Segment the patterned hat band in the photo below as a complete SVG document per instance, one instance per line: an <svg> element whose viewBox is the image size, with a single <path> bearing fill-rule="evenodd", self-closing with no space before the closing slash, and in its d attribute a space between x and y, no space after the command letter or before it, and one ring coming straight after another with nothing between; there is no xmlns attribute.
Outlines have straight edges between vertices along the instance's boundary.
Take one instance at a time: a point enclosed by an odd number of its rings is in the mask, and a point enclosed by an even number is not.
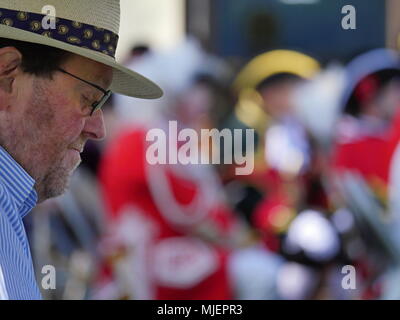
<svg viewBox="0 0 400 320"><path fill-rule="evenodd" d="M118 41L118 35L108 30L79 22L60 18L56 18L55 29L43 29L42 20L46 15L28 12L0 8L0 24L6 25L12 27L41 35L73 45L83 48L98 51L114 58Z"/></svg>

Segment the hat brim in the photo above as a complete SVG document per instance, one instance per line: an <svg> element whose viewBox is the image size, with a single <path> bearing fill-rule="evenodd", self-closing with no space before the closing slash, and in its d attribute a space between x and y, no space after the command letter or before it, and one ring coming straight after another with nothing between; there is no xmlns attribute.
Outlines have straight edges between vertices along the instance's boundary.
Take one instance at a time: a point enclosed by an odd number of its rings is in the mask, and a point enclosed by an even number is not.
<svg viewBox="0 0 400 320"><path fill-rule="evenodd" d="M118 63L111 57L99 52L69 44L61 41L27 31L11 27L4 25L0 25L0 38L5 38L40 44L64 50L87 58L109 66L113 69L113 80L110 89L113 92L132 97L144 99L156 99L161 97L163 93L159 86L143 76L125 67Z"/></svg>

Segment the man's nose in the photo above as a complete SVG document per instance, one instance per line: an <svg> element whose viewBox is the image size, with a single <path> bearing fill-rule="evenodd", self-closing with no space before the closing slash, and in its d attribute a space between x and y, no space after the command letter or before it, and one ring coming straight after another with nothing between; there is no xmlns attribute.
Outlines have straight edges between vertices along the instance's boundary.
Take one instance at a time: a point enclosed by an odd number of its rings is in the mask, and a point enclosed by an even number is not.
<svg viewBox="0 0 400 320"><path fill-rule="evenodd" d="M106 135L106 131L104 121L103 113L101 109L99 109L94 112L91 116L86 119L85 128L84 126L83 132L87 135L89 139L100 140L104 139Z"/></svg>

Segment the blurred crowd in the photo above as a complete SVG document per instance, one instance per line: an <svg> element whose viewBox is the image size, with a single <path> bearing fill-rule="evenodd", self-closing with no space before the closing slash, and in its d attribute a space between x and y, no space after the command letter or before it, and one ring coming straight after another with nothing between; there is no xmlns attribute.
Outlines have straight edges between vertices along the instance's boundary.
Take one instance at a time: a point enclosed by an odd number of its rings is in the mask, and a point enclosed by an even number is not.
<svg viewBox="0 0 400 320"><path fill-rule="evenodd" d="M206 53L194 39L189 39L180 46L167 52L157 52L143 44L135 46L126 60L126 65L155 81L163 88L165 96L158 100L142 100L114 95L103 109L108 135L104 141L88 143L82 157L82 164L73 178L68 194L39 205L25 222L40 284L42 265L53 265L58 273L56 290L43 290L43 297L50 299L400 299L400 215L400 197L396 189L400 182L400 59L396 52L381 48L359 54L345 65L335 62L323 64L303 52L279 49L265 52L238 66ZM179 129L251 129L255 130L254 169L251 175L236 175L236 163L204 164L149 164L146 158L147 132L155 127L168 133L168 121L177 121ZM223 155L224 147L225 141L220 146Z"/></svg>

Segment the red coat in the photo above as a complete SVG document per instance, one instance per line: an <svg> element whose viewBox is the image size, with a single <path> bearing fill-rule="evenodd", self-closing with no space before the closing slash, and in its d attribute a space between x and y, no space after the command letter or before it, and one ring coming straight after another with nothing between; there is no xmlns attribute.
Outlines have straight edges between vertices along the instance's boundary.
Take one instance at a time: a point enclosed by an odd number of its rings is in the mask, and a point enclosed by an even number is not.
<svg viewBox="0 0 400 320"><path fill-rule="evenodd" d="M352 139L347 139L343 141L339 138L335 146L332 159L333 174L340 174L346 171L354 171L360 174L366 181L374 191L379 191L376 189L386 189L380 191L385 192L390 182L390 172L392 164L392 159L395 151L400 139L400 112L397 112L392 121L385 130L380 131L376 133L355 135Z"/></svg>
<svg viewBox="0 0 400 320"><path fill-rule="evenodd" d="M124 247L128 268L133 271L128 290L130 298L157 299L231 299L232 295L229 284L226 265L226 261L229 250L210 241L205 241L206 237L222 239L233 231L234 219L218 193L218 187L213 185L213 180L206 181L207 172L196 176L192 170L200 170L198 166L193 166L188 170L182 165L149 165L145 157L147 148L146 135L146 127L125 132L106 150L100 169L100 177L103 194L108 214L109 226L107 233L113 240L109 253L119 247Z"/></svg>

